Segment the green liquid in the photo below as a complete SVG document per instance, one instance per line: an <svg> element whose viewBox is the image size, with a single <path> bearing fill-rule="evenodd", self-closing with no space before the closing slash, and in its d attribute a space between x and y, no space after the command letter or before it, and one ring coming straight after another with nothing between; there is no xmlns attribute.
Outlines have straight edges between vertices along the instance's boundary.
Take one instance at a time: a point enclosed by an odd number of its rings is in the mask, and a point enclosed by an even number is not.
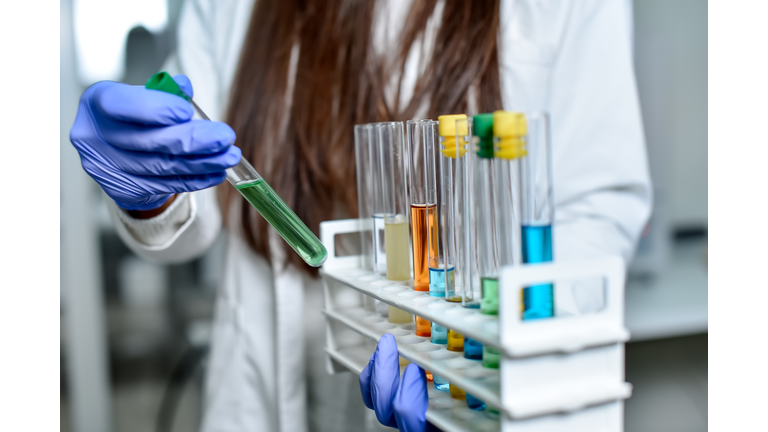
<svg viewBox="0 0 768 432"><path fill-rule="evenodd" d="M489 368L498 369L500 363L501 355L500 351L496 348L485 346L483 346L482 363L483 367Z"/></svg>
<svg viewBox="0 0 768 432"><path fill-rule="evenodd" d="M303 259L309 266L318 267L324 263L327 257L327 250L317 237L262 178L251 183L239 184L235 186L243 196Z"/></svg>
<svg viewBox="0 0 768 432"><path fill-rule="evenodd" d="M495 315L498 314L498 305L499 301L498 296L498 279L494 278L481 278L481 290L482 296L480 309L482 313Z"/></svg>

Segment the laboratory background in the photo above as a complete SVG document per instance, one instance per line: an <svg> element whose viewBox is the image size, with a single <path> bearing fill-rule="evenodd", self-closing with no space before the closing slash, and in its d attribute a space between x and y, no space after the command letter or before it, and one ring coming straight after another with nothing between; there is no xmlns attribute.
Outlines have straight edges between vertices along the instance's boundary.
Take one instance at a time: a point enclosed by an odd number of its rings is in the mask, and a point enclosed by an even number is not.
<svg viewBox="0 0 768 432"><path fill-rule="evenodd" d="M139 259L122 243L109 219L105 195L81 168L80 159L68 139L81 92L96 81L111 80L143 85L161 66L176 44L176 25L184 0L61 0L61 214L60 370L61 431L98 432L197 431L201 416L203 375L209 342L215 292L223 270L224 236L201 258L183 265L155 265ZM634 386L632 397L625 402L625 431L707 431L708 365L708 313L707 242L708 221L707 78L707 2L695 0L643 0L634 2L634 62L654 189L654 210L629 270L626 291L626 325L632 336L626 347L626 381Z"/></svg>

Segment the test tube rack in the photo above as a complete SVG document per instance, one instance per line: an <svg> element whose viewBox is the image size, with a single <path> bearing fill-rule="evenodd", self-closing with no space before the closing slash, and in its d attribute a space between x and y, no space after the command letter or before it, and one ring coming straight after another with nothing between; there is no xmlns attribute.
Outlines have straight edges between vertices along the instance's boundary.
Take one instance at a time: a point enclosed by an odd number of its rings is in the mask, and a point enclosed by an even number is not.
<svg viewBox="0 0 768 432"><path fill-rule="evenodd" d="M631 395L632 386L624 381L624 344L630 337L623 324L625 270L622 258L616 257L578 262L537 264L502 268L500 276L499 316L493 316L414 291L410 282L393 282L360 267L361 256L336 256L335 235L371 231L371 221L348 219L320 223L321 240L329 250L328 259L320 271L324 288L324 314L326 318L326 368L332 374L349 370L358 375L367 364L378 340L385 332L395 335L400 356L442 377L498 410L499 414L471 410L464 401L452 399L449 393L435 390L430 382L428 387L429 403L427 419L445 432L484 431L525 431L614 432L623 430L623 400ZM602 278L605 294L605 304L602 310L593 314L521 322L520 287L562 281L577 281L591 278ZM376 315L373 305L374 299L453 329L488 346L496 347L503 353L499 369L483 368L480 361L465 359L461 353L447 351L445 346L432 344L429 338L416 336L414 323L395 325Z"/></svg>

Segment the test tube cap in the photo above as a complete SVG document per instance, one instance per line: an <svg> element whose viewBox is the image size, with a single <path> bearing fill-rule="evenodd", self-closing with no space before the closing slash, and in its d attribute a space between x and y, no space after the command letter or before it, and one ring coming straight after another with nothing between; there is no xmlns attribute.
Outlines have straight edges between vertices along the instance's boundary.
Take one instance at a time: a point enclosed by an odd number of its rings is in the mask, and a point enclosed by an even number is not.
<svg viewBox="0 0 768 432"><path fill-rule="evenodd" d="M440 136L446 137L450 136L451 137L458 135L468 135L468 122L462 122L457 131L456 120L467 119L466 114L453 114L451 115L442 115L438 117L438 132Z"/></svg>
<svg viewBox="0 0 768 432"><path fill-rule="evenodd" d="M162 91L179 96L189 101L190 101L190 97L185 93L170 75L166 72L159 72L152 76L146 83L145 88Z"/></svg>
<svg viewBox="0 0 768 432"><path fill-rule="evenodd" d="M473 116L473 135L482 139L488 138L492 138L493 134L494 120L494 113L486 113Z"/></svg>
<svg viewBox="0 0 768 432"><path fill-rule="evenodd" d="M493 135L500 137L519 137L527 134L527 125L525 115L520 112L513 112L498 110L493 113Z"/></svg>
<svg viewBox="0 0 768 432"><path fill-rule="evenodd" d="M493 138L494 113L477 114L473 118L473 133L476 138L477 146L477 155L482 158L492 159L494 157Z"/></svg>

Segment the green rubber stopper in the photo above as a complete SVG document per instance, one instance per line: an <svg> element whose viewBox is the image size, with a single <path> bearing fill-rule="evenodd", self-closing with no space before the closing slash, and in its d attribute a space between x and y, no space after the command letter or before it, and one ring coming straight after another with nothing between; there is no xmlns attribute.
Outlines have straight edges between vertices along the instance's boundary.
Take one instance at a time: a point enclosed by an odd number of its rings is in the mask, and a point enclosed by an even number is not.
<svg viewBox="0 0 768 432"><path fill-rule="evenodd" d="M493 142L493 113L486 113L473 116L473 135L478 138L477 156L483 158L492 159L494 155Z"/></svg>
<svg viewBox="0 0 768 432"><path fill-rule="evenodd" d="M147 82L145 86L148 89L158 90L179 96L189 101L192 99L187 95L167 72L159 72L152 76Z"/></svg>

